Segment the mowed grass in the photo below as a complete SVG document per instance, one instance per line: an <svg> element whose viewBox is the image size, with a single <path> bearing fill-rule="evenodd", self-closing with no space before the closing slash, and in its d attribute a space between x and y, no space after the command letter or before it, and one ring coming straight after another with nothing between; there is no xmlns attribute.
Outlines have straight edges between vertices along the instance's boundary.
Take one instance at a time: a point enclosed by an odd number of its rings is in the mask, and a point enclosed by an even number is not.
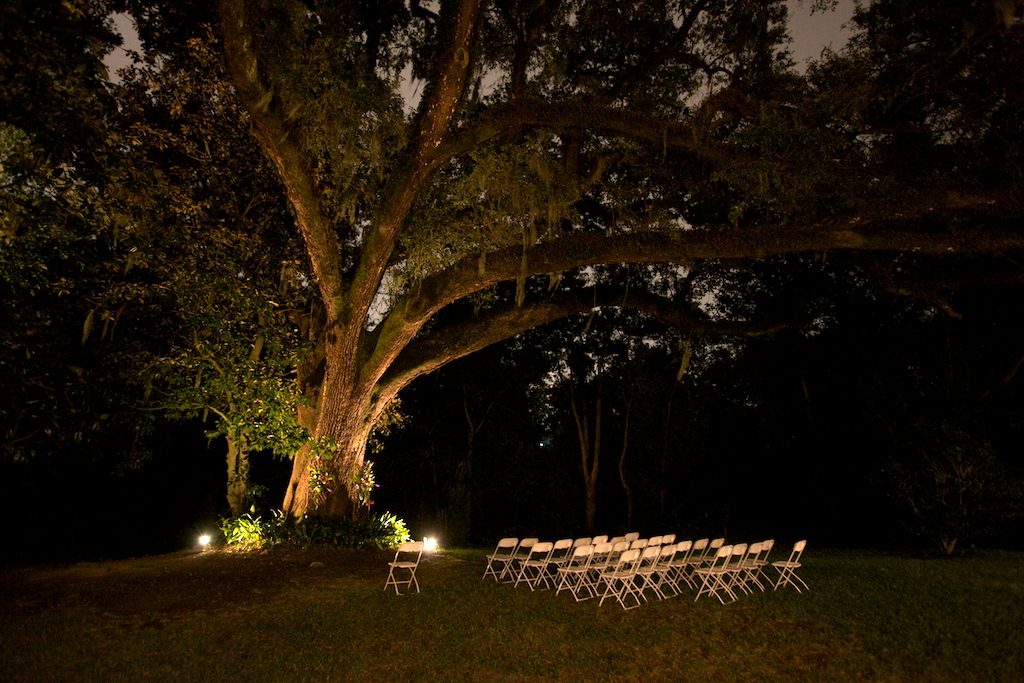
<svg viewBox="0 0 1024 683"><path fill-rule="evenodd" d="M695 602L691 593L624 612L616 602L575 602L570 596L481 580L485 550L446 550L420 566L421 594L400 596L383 591L388 555L378 554L312 567L301 558L265 583L229 581L230 562L217 571L153 572L141 598L131 591L126 573L101 574L84 589L52 572L48 578L25 581L23 574L8 573L0 613L0 679L8 681L178 680L187 681L828 681L1024 681L1024 553L991 551L969 557L924 559L871 552L817 551L810 545L801 574L811 590L756 594L724 606L714 599Z"/></svg>

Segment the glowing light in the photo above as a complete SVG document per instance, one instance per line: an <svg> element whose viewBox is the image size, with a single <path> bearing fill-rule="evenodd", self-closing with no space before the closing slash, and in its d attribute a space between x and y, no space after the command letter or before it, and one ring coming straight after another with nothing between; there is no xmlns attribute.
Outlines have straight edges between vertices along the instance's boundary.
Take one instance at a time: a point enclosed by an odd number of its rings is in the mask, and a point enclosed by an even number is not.
<svg viewBox="0 0 1024 683"><path fill-rule="evenodd" d="M438 542L436 538L432 537L424 537L424 550L428 552L436 551L438 547Z"/></svg>
<svg viewBox="0 0 1024 683"><path fill-rule="evenodd" d="M198 541L199 545L204 549L205 549L209 546L211 542L211 538L209 534L204 534L198 537Z"/></svg>

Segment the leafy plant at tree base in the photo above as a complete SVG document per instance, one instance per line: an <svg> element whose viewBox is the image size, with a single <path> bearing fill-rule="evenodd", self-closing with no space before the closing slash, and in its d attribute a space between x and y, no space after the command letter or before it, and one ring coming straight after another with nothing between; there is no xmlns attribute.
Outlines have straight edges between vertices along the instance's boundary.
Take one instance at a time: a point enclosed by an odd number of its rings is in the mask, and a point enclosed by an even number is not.
<svg viewBox="0 0 1024 683"><path fill-rule="evenodd" d="M946 554L952 554L958 541L997 533L1005 524L1020 516L1024 508L1024 482L1007 471L995 457L991 444L963 425L945 421L939 422L925 421L916 425L905 446L908 456L904 462L891 461L885 472L885 481L892 497L905 514L904 524L910 533L935 540Z"/></svg>
<svg viewBox="0 0 1024 683"><path fill-rule="evenodd" d="M246 514L221 520L220 527L228 545L244 549L252 549L285 544L295 545L307 549L314 545L332 545L337 547L359 549L369 546L380 548L392 548L411 539L405 521L388 512L358 520L336 517L304 517L296 520L279 511L272 511L270 519L264 519L252 510Z"/></svg>

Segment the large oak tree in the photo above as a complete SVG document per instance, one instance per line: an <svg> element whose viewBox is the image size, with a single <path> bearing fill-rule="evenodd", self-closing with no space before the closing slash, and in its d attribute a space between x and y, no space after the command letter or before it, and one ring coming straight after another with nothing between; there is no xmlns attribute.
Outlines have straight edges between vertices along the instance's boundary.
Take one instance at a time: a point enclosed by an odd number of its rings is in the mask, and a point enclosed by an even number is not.
<svg viewBox="0 0 1024 683"><path fill-rule="evenodd" d="M1018 137L1020 84L1021 2L981 2L901 14L907 2L881 2L858 15L863 37L803 79L790 72L784 48L785 4L771 0L686 0L628 3L593 0L442 0L438 3L218 0L216 21L230 76L251 118L252 131L279 172L301 231L325 314L320 342L298 374L311 403L301 416L313 439L297 454L283 507L292 514L347 514L359 496L355 484L371 429L400 390L417 377L500 339L576 311L607 304L637 308L699 332L719 323L703 312L698 288L658 293L634 281L621 291L561 289L559 273L610 264L669 263L689 268L706 259L732 264L784 254L841 252L861 255L883 285L942 296L934 281L980 275L1019 278L1021 270L1007 258L1021 249ZM477 303L471 319L437 318L438 312L466 298ZM971 87L984 80L986 97L973 97ZM337 485L310 489L312 477ZM513 296L495 295L514 284Z"/></svg>

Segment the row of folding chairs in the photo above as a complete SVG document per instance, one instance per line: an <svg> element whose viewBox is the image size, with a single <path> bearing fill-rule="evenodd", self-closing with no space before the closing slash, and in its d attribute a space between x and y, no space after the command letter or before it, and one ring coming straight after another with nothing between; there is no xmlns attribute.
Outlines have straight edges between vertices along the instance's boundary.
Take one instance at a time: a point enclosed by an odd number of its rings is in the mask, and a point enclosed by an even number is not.
<svg viewBox="0 0 1024 683"><path fill-rule="evenodd" d="M557 594L568 590L577 601L600 597L599 605L614 597L624 609L633 609L648 599L648 592L661 599L681 594L683 585L698 592L695 601L704 595L716 597L723 603L737 600L738 592L751 593L755 588L764 591L770 584L774 590L790 584L799 592L808 587L796 573L806 541L797 542L788 560L769 563L768 557L774 545L773 540L750 544L725 545L723 538L675 542L674 535L628 540L624 537L606 540L601 537L542 543L534 538L501 540L493 553L488 555L483 579L488 576L517 585L526 584L533 590L540 586L555 588ZM764 572L769 565L778 571L778 577L772 582Z"/></svg>
<svg viewBox="0 0 1024 683"><path fill-rule="evenodd" d="M549 587L559 568L567 564L576 549L584 546L608 543L617 548L643 548L649 545L671 544L675 539L675 535L658 536L647 539L639 539L639 533L635 532L609 539L607 535L574 539L563 539L553 542L543 542L536 538L504 538L499 541L493 553L487 555L487 564L482 578L492 577L497 581L517 584L524 583L534 590L541 583Z"/></svg>
<svg viewBox="0 0 1024 683"><path fill-rule="evenodd" d="M796 542L788 559L772 562L767 558L774 547L774 539L750 544L742 543L719 546L709 560L693 570L690 583L697 591L695 602L702 596L715 597L722 603L736 601L741 594L750 594L756 589L764 592L769 585L775 590L790 584L800 593L808 587L795 572L801 565L800 560L807 540ZM778 574L773 582L768 576L766 570L771 565Z"/></svg>

